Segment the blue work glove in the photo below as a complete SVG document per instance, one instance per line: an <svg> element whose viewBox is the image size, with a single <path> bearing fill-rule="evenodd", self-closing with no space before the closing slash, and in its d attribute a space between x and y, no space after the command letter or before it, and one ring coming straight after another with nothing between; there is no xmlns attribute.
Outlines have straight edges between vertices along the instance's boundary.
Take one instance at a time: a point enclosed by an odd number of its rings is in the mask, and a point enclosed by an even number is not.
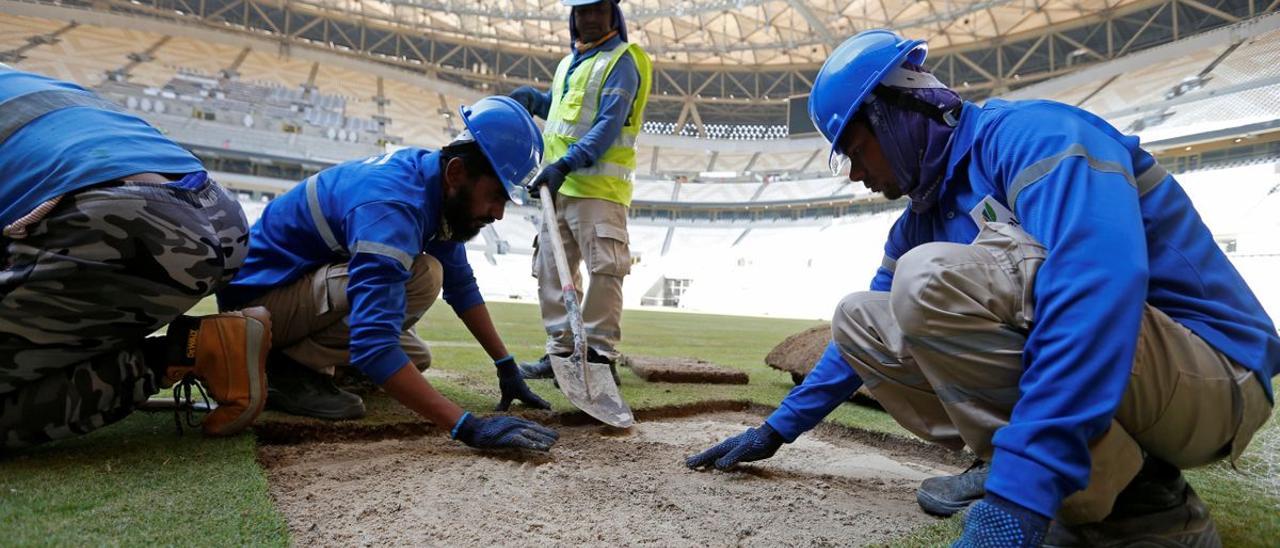
<svg viewBox="0 0 1280 548"><path fill-rule="evenodd" d="M761 460L771 457L784 442L783 438L770 426L766 423L757 428L749 429L743 433L725 440L713 447L686 459L686 466L693 469L702 468L712 464L719 470L726 470L741 462L749 462Z"/></svg>
<svg viewBox="0 0 1280 548"><path fill-rule="evenodd" d="M546 166L541 171L527 187L531 195L537 196L542 185L546 185L553 197L557 194L566 177L569 170L559 162L555 162Z"/></svg>
<svg viewBox="0 0 1280 548"><path fill-rule="evenodd" d="M529 388L519 372L515 358L510 355L495 362L501 395L501 399L495 409L497 411L507 411L513 400L518 400L528 407L539 409L551 409L550 404L540 397Z"/></svg>
<svg viewBox="0 0 1280 548"><path fill-rule="evenodd" d="M560 435L554 430L531 421L511 416L477 417L466 411L451 431L451 438L461 441L471 447L481 449L505 449L516 448L540 451L548 451Z"/></svg>
<svg viewBox="0 0 1280 548"><path fill-rule="evenodd" d="M512 91L509 96L525 108L528 112L533 113L536 102L536 97L541 94L534 88L530 86L521 86Z"/></svg>
<svg viewBox="0 0 1280 548"><path fill-rule="evenodd" d="M964 517L964 527L962 536L953 544L952 548L992 548L1037 547L1041 545L1050 522L1048 518L993 493L988 493L983 499L972 505Z"/></svg>

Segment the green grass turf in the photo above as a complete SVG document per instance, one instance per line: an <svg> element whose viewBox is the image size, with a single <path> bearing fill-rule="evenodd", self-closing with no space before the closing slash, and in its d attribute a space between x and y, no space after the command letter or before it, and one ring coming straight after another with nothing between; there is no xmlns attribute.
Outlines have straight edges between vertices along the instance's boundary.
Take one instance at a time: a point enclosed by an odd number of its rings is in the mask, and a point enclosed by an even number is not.
<svg viewBox="0 0 1280 548"><path fill-rule="evenodd" d="M193 432L175 439L170 414L138 414L89 436L51 445L0 460L0 544L287 544L289 538L282 518L272 507L262 470L255 463L253 439L247 435L227 440L205 440ZM632 355L697 357L744 370L752 377L749 385L688 385L645 382L623 369L623 395L635 409L710 400L738 400L774 406L793 385L788 375L765 367L762 356L785 337L818 322L640 311L625 312L623 350ZM1256 448L1247 453L1240 474L1219 465L1187 475L1211 507L1226 546L1266 545L1280 537L1280 493L1258 481L1260 471L1280 454L1259 454ZM432 383L472 412L487 412L497 400L496 379L489 359L445 305L431 309L418 331L432 345L433 359ZM511 351L521 360L533 360L542 354L543 332L535 305L491 303L491 312ZM910 435L882 412L845 403L828 418L832 422L905 437ZM944 545L959 533L959 519L943 520L895 543L903 546ZM398 405L384 397L368 397L371 423L413 420ZM532 381L530 385L559 411L573 410L567 400L546 381ZM294 419L270 412L262 420L284 422ZM1267 427L1271 440L1280 434L1274 419ZM208 313L213 307L206 301L192 313Z"/></svg>

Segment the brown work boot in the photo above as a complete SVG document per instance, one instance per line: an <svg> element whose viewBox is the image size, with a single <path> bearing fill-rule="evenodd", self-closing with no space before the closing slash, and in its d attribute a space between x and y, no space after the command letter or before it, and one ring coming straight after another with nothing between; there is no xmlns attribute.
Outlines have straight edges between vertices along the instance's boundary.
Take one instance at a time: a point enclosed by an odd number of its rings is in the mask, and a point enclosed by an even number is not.
<svg viewBox="0 0 1280 548"><path fill-rule="evenodd" d="M177 356L170 355L165 372L165 379L168 384L188 383L198 379L218 406L202 422L203 433L213 436L226 436L242 432L259 416L266 402L265 361L271 346L271 324L269 312L261 306L243 310L200 317L181 317L170 324L166 337L171 348L178 347L185 349Z"/></svg>

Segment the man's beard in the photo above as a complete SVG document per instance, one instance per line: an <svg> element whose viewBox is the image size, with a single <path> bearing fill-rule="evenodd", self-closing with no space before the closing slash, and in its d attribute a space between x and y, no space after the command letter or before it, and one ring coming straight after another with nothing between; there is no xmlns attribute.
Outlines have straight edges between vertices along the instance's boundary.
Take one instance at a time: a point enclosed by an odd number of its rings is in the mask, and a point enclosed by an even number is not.
<svg viewBox="0 0 1280 548"><path fill-rule="evenodd" d="M443 218L441 230L441 236L448 241L459 242L466 242L477 236L484 225L473 224L475 219L468 214L468 207L471 201L472 191L470 187L462 186L453 197L446 198L443 207Z"/></svg>

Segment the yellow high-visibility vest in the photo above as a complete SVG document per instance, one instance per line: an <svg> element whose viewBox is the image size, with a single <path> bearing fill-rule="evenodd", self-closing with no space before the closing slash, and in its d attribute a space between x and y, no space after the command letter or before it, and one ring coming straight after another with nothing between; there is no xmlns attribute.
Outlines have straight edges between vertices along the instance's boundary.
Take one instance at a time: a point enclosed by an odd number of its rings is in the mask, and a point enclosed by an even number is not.
<svg viewBox="0 0 1280 548"><path fill-rule="evenodd" d="M652 69L650 57L637 45L624 42L612 50L599 52L579 65L570 76L567 90L564 82L573 56L567 55L559 64L552 85L552 101L544 131L544 165L555 162L565 155L572 144L586 135L597 120L605 81L623 54L631 53L639 75L639 82L629 115L618 137L597 160L593 166L569 173L559 193L574 197L603 199L630 206L636 162L636 138L639 133L652 82Z"/></svg>

